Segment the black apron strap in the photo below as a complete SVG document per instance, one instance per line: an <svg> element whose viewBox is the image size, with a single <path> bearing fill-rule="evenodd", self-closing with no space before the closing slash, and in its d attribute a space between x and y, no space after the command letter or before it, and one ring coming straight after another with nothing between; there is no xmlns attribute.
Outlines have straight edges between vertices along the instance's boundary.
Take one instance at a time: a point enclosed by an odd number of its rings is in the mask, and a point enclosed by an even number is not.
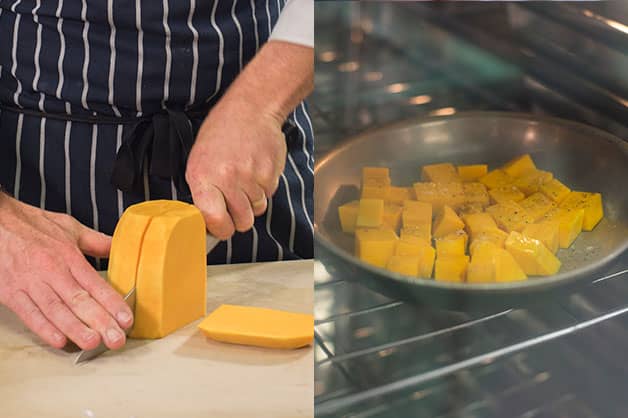
<svg viewBox="0 0 628 418"><path fill-rule="evenodd" d="M56 114L17 108L0 104L0 108L8 111L41 117L93 124L103 124L132 125L125 134L117 154L111 177L111 184L123 192L142 195L144 191L143 177L145 170L152 176L156 176L173 181L180 197L185 198L192 197L185 178L185 171L189 155L195 140L194 126L201 123L210 109L199 109L187 111L168 110L148 116L129 118L120 118L108 116L91 116ZM298 128L293 121L287 119L282 128L288 145L298 140Z"/></svg>

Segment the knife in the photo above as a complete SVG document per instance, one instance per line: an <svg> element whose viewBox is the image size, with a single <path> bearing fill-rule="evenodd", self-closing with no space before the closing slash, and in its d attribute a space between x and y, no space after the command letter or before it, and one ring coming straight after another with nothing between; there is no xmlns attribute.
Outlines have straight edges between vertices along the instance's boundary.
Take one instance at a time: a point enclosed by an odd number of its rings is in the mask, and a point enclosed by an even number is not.
<svg viewBox="0 0 628 418"><path fill-rule="evenodd" d="M77 356L74 363L78 364L95 358L107 351L109 351L108 347L102 342L99 346L90 350L82 350ZM125 301L133 313L135 313L136 299L136 287L134 286L127 294L124 298ZM218 244L220 240L207 232L206 239L206 251L208 255ZM125 331L126 337L130 334L134 326L132 326Z"/></svg>

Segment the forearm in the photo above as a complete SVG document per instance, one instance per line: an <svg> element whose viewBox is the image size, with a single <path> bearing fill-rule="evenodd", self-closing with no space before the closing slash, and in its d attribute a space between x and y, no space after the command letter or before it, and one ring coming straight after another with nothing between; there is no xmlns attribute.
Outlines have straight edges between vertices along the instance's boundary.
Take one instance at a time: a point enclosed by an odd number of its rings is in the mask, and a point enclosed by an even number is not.
<svg viewBox="0 0 628 418"><path fill-rule="evenodd" d="M236 79L221 101L231 103L248 103L254 109L263 115L272 117L282 123L291 111L314 89L314 68L313 49L308 47L281 41L269 41L261 49Z"/></svg>

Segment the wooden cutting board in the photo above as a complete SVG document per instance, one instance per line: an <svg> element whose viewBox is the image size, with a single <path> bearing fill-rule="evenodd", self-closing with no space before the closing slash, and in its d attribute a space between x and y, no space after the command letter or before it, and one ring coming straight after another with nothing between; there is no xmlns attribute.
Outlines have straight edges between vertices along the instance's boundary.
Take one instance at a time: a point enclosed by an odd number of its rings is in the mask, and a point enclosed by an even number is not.
<svg viewBox="0 0 628 418"><path fill-rule="evenodd" d="M313 417L313 352L311 347L289 351L265 349L225 344L209 340L196 327L200 320L161 340L130 340L122 351L107 353L93 361L77 365L72 364L76 354L47 348L7 309L0 307L0 410L3 417L20 418L47 417L115 418L194 417ZM313 312L313 263L309 261L280 262L208 267L208 284L207 307L208 313L224 303L272 308L305 313Z"/></svg>

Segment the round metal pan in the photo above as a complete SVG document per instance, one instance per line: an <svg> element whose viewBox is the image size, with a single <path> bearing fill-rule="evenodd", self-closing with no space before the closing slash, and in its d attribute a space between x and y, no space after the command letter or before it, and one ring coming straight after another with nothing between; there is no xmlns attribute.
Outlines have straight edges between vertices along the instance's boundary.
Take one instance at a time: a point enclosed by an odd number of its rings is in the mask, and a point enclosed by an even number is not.
<svg viewBox="0 0 628 418"><path fill-rule="evenodd" d="M628 143L600 130L574 122L525 114L474 112L452 116L408 121L368 132L350 139L318 161L315 170L315 254L333 276L356 281L390 297L457 310L472 310L490 307L519 305L545 296L572 289L579 284L592 281L605 265L621 256L626 259L628 244ZM592 232L582 232L570 249L560 249L558 255L563 264L559 274L549 277L534 277L522 282L476 284L448 283L402 276L364 263L353 256L353 236L341 232L337 210L337 206L359 197L361 166L390 166L393 184L410 185L419 178L419 166L446 161L456 164L488 163L490 167L495 167L522 153L530 153L539 168L553 172L556 177L575 190L602 192L605 216Z"/></svg>

